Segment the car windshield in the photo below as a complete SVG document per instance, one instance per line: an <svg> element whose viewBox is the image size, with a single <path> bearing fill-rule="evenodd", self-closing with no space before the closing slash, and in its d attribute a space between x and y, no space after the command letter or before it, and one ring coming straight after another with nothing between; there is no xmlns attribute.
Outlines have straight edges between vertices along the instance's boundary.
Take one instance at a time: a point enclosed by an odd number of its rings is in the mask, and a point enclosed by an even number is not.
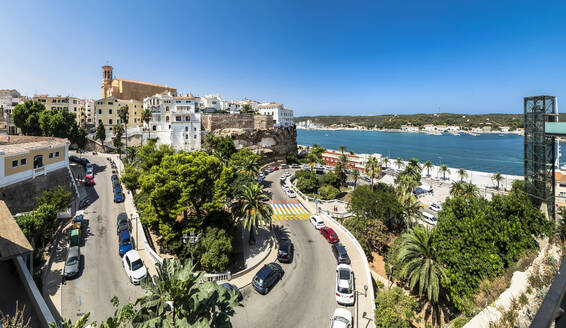
<svg viewBox="0 0 566 328"><path fill-rule="evenodd" d="M122 239L120 242L120 246L125 246L130 244L130 239L128 238L124 238L126 239Z"/></svg>
<svg viewBox="0 0 566 328"><path fill-rule="evenodd" d="M346 288L338 287L338 292L344 294L350 294L351 292L350 288Z"/></svg>
<svg viewBox="0 0 566 328"><path fill-rule="evenodd" d="M259 284L260 284L264 281L263 280L256 276L255 278L254 276L254 281Z"/></svg>
<svg viewBox="0 0 566 328"><path fill-rule="evenodd" d="M137 270L143 267L143 263L141 259L139 259L131 263L132 271L133 271Z"/></svg>
<svg viewBox="0 0 566 328"><path fill-rule="evenodd" d="M285 250L280 249L278 252L280 255L287 255L287 251Z"/></svg>
<svg viewBox="0 0 566 328"><path fill-rule="evenodd" d="M334 233L333 232L330 236L333 238L337 238L337 235Z"/></svg>
<svg viewBox="0 0 566 328"><path fill-rule="evenodd" d="M71 266L77 264L78 262L78 257L74 256L73 256L69 258L68 258L66 262L67 267L68 266Z"/></svg>
<svg viewBox="0 0 566 328"><path fill-rule="evenodd" d="M335 319L334 320L338 322L344 323L345 324L349 324L349 321L346 319L342 317L338 316L337 316L333 318Z"/></svg>
<svg viewBox="0 0 566 328"><path fill-rule="evenodd" d="M339 279L342 280L349 280L350 276L350 273L346 270L339 270Z"/></svg>

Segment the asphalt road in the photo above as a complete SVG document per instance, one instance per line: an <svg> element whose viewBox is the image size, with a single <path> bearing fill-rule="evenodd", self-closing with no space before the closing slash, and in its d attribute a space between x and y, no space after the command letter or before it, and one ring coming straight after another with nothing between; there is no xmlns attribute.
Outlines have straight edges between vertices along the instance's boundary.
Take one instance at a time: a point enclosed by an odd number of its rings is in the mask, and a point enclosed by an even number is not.
<svg viewBox="0 0 566 328"><path fill-rule="evenodd" d="M122 304L133 301L144 294L140 287L131 284L122 266L121 258L118 253L118 237L116 233L116 218L119 213L125 212L124 203L117 204L113 202L113 195L110 178L112 174L109 163L104 156L85 155L94 166L96 186L87 188L90 205L85 208L87 225L83 232L83 244L81 244L81 261L82 267L78 277L65 282L62 288L62 317L75 320L85 312L91 312L90 319L99 322L114 314L114 309L110 301L113 296L117 296ZM84 169L81 175L84 176Z"/></svg>
<svg viewBox="0 0 566 328"><path fill-rule="evenodd" d="M285 273L283 277L267 295L259 295L250 284L242 290L244 297L243 303L244 307L236 309L236 314L231 321L234 327L270 327L275 328L298 327L328 327L331 315L338 306L335 299L336 262L331 250L330 245L312 225L309 220L295 221L279 221L295 246L294 258L290 264L281 263ZM267 191L271 192L273 200L284 200L289 199L280 187L279 178L283 172L280 170L268 175L264 183ZM354 314L354 306L348 309ZM256 272L261 268L257 267Z"/></svg>

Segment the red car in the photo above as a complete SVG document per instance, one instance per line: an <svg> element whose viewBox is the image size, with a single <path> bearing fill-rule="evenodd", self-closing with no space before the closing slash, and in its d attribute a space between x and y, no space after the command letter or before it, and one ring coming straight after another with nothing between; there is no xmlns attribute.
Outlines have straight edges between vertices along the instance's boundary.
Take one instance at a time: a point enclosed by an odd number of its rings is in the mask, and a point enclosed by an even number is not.
<svg viewBox="0 0 566 328"><path fill-rule="evenodd" d="M95 178L91 175L87 175L86 177L85 175L85 185L88 186L93 186L95 184L94 179Z"/></svg>
<svg viewBox="0 0 566 328"><path fill-rule="evenodd" d="M274 167L273 170L276 171L280 169L278 167Z"/></svg>
<svg viewBox="0 0 566 328"><path fill-rule="evenodd" d="M324 228L320 228L320 232L323 236L324 238L328 240L329 243L335 243L339 242L339 239L337 235L333 229L328 227L322 227Z"/></svg>

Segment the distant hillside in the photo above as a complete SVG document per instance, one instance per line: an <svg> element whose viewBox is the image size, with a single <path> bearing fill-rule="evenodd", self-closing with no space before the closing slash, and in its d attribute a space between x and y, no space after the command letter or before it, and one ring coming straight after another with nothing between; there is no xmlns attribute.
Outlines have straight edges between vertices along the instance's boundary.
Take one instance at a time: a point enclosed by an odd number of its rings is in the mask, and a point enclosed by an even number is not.
<svg viewBox="0 0 566 328"><path fill-rule="evenodd" d="M473 127L481 127L487 125L491 125L494 129L503 126L508 126L513 129L523 127L523 114L477 114L473 115L465 114L440 113L437 114L388 115L362 116L304 116L295 118L295 122L300 122L310 120L318 125L339 127L361 127L383 129L400 129L401 125L410 124L417 126L422 126L426 124L445 125L455 125L459 126L463 129L469 129ZM560 121L566 121L566 114L560 114Z"/></svg>

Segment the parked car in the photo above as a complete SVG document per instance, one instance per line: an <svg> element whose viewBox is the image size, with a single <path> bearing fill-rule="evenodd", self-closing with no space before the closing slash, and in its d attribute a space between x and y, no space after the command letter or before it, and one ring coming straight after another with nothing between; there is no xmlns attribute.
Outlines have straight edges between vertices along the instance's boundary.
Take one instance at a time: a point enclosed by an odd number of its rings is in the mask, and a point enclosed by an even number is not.
<svg viewBox="0 0 566 328"><path fill-rule="evenodd" d="M329 227L323 227L319 229L321 234L329 243L335 243L339 242L339 239L337 235L333 229Z"/></svg>
<svg viewBox="0 0 566 328"><path fill-rule="evenodd" d="M80 234L79 230L75 229L73 229L72 231L71 229L70 239L70 243L69 245L71 248L77 246L77 247L80 246Z"/></svg>
<svg viewBox="0 0 566 328"><path fill-rule="evenodd" d="M351 312L343 308L337 308L332 316L330 320L331 324L330 323L330 328L351 328L352 326L352 316Z"/></svg>
<svg viewBox="0 0 566 328"><path fill-rule="evenodd" d="M283 164L279 167L282 169L287 169L290 167L286 164Z"/></svg>
<svg viewBox="0 0 566 328"><path fill-rule="evenodd" d="M363 178L366 182L370 183L368 182L371 182L371 179L369 177L365 176Z"/></svg>
<svg viewBox="0 0 566 328"><path fill-rule="evenodd" d="M276 171L280 169L278 167L274 167L273 170Z"/></svg>
<svg viewBox="0 0 566 328"><path fill-rule="evenodd" d="M132 284L136 285L140 284L141 280L147 275L147 269L144 264L140 256L136 250L129 250L123 255L122 261L124 268Z"/></svg>
<svg viewBox="0 0 566 328"><path fill-rule="evenodd" d="M122 231L129 231L130 229L130 224L126 213L120 213L117 218L117 232L118 236Z"/></svg>
<svg viewBox="0 0 566 328"><path fill-rule="evenodd" d="M252 284L255 290L262 294L267 294L277 281L281 279L284 272L282 268L279 264L273 262L263 266L256 274L252 280Z"/></svg>
<svg viewBox="0 0 566 328"><path fill-rule="evenodd" d="M437 212L442 210L442 206L439 204L435 202L432 202L429 207L429 209L430 209Z"/></svg>
<svg viewBox="0 0 566 328"><path fill-rule="evenodd" d="M351 261L347 253L345 246L339 243L336 243L332 245L332 250L338 264L344 263L345 264L351 264Z"/></svg>
<svg viewBox="0 0 566 328"><path fill-rule="evenodd" d="M229 291L235 291L236 295L238 295L237 298L238 301L242 301L243 300L243 296L241 292L238 287L232 284L228 283L224 283L220 285L225 288Z"/></svg>
<svg viewBox="0 0 566 328"><path fill-rule="evenodd" d="M85 186L92 186L95 184L94 177L92 175L88 175L86 176L85 177Z"/></svg>
<svg viewBox="0 0 566 328"><path fill-rule="evenodd" d="M69 160L70 162L79 163L81 162L79 157L72 155L70 157L69 155Z"/></svg>
<svg viewBox="0 0 566 328"><path fill-rule="evenodd" d="M80 158L78 163L86 167L89 163L90 165L90 161L88 159L84 158Z"/></svg>
<svg viewBox="0 0 566 328"><path fill-rule="evenodd" d="M81 226L84 219L84 211L82 210L80 210L75 213L75 217L73 219L73 223L81 222Z"/></svg>
<svg viewBox="0 0 566 328"><path fill-rule="evenodd" d="M436 216L433 215L427 212L423 212L425 211L421 212L423 217L423 220L427 223L432 225L436 225L437 224L437 220Z"/></svg>
<svg viewBox="0 0 566 328"><path fill-rule="evenodd" d="M125 196L123 192L121 190L119 191L114 193L114 202L117 203L123 202L125 200Z"/></svg>
<svg viewBox="0 0 566 328"><path fill-rule="evenodd" d="M111 177L111 181L113 184L117 182L119 183L119 179L118 175L114 174Z"/></svg>
<svg viewBox="0 0 566 328"><path fill-rule="evenodd" d="M325 227L324 221L318 216L316 215L314 215L310 217L310 221L316 229L319 229Z"/></svg>
<svg viewBox="0 0 566 328"><path fill-rule="evenodd" d="M295 198L296 196L295 192L289 189L289 190L286 191L287 196L290 198Z"/></svg>
<svg viewBox="0 0 566 328"><path fill-rule="evenodd" d="M92 176L94 175L93 168L91 167L87 167L86 170L86 175L92 175Z"/></svg>
<svg viewBox="0 0 566 328"><path fill-rule="evenodd" d="M296 169L300 168L300 165L299 164L293 164L290 166L294 169Z"/></svg>
<svg viewBox="0 0 566 328"><path fill-rule="evenodd" d="M345 305L352 305L355 303L354 276L352 269L349 265L345 264L338 264L336 271L336 300L338 304Z"/></svg>
<svg viewBox="0 0 566 328"><path fill-rule="evenodd" d="M66 259L64 269L64 276L66 280L75 276L79 273L80 267L80 247L78 246L74 246L69 248Z"/></svg>
<svg viewBox="0 0 566 328"><path fill-rule="evenodd" d="M283 237L279 243L279 248L277 256L277 258L280 262L284 263L288 263L291 261L293 249L294 247L292 243L289 239Z"/></svg>
<svg viewBox="0 0 566 328"><path fill-rule="evenodd" d="M125 231L120 232L119 239L119 255L122 257L124 254L133 249L132 241L131 239L130 232L127 230L123 230Z"/></svg>

